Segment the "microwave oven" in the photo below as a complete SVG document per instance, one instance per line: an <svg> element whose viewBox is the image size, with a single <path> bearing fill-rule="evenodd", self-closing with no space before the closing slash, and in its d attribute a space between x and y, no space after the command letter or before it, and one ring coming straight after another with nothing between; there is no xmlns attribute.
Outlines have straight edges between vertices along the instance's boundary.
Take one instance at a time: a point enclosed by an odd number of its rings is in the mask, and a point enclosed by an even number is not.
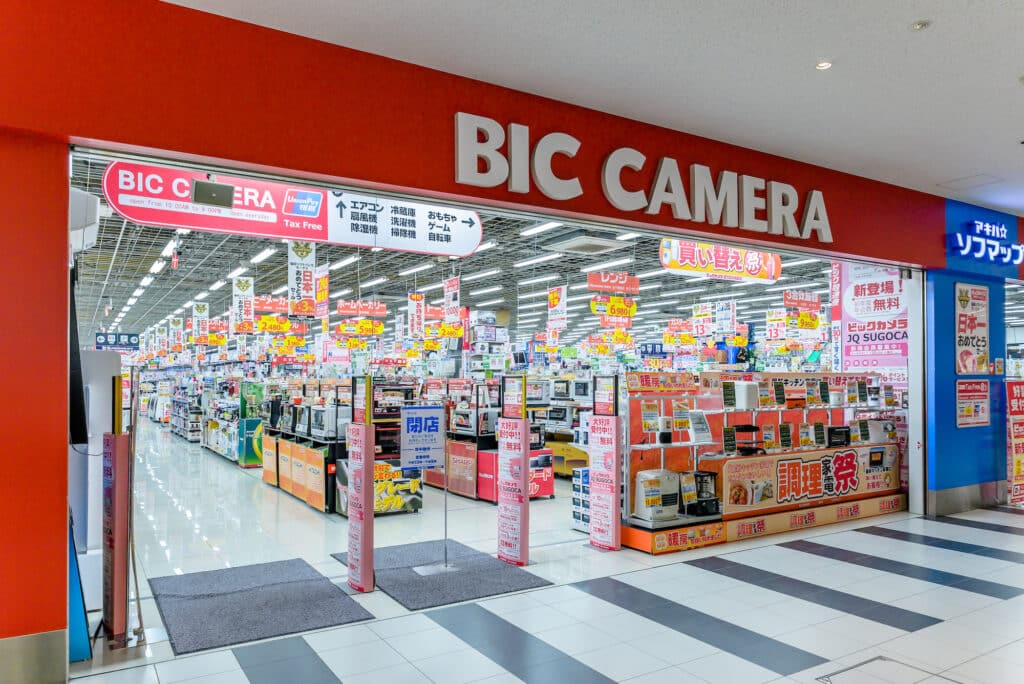
<svg viewBox="0 0 1024 684"><path fill-rule="evenodd" d="M570 381L566 380L552 380L551 398L557 400L567 400L571 399L570 388Z"/></svg>

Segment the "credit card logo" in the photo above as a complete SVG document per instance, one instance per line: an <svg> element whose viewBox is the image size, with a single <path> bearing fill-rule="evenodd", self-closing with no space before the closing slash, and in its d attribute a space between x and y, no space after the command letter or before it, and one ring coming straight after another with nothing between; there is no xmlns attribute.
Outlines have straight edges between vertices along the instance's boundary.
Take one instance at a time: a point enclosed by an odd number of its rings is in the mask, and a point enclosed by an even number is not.
<svg viewBox="0 0 1024 684"><path fill-rule="evenodd" d="M287 189L282 212L287 215L314 218L319 217L323 196L322 192Z"/></svg>

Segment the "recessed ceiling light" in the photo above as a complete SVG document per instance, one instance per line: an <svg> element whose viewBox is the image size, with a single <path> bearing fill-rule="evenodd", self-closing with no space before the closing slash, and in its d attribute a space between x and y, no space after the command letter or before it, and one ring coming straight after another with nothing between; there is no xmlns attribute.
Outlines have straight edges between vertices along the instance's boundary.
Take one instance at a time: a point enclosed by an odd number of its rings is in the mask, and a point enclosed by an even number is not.
<svg viewBox="0 0 1024 684"><path fill-rule="evenodd" d="M821 61L816 64L815 69L822 71L830 69L832 67L832 63L828 61Z"/></svg>
<svg viewBox="0 0 1024 684"><path fill-rule="evenodd" d="M932 23L930 20L923 20L918 20L911 24L911 29L914 31L921 31L926 29L930 27Z"/></svg>

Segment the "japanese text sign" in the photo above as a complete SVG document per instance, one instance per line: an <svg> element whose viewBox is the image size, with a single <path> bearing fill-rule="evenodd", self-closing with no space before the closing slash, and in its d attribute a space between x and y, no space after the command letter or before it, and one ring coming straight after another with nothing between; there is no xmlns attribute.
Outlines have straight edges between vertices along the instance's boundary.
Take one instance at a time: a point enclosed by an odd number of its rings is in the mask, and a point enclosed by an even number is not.
<svg viewBox="0 0 1024 684"><path fill-rule="evenodd" d="M529 423L524 419L499 418L497 426L498 452L498 471L497 475L498 493L497 523L498 527L498 558L508 563L521 566L528 564L529 538Z"/></svg>
<svg viewBox="0 0 1024 684"><path fill-rule="evenodd" d="M232 332L236 333L247 334L255 332L254 285L254 279L250 277L237 277L232 280L232 306L231 310Z"/></svg>
<svg viewBox="0 0 1024 684"><path fill-rule="evenodd" d="M662 266L670 270L702 273L714 278L735 280L744 279L756 279L772 283L781 275L782 269L781 259L778 254L709 243L665 238L661 242L659 253Z"/></svg>
<svg viewBox="0 0 1024 684"><path fill-rule="evenodd" d="M956 282L954 296L955 300L956 340L955 350L956 358L956 373L960 375L989 373L989 288L985 286Z"/></svg>
<svg viewBox="0 0 1024 684"><path fill-rule="evenodd" d="M313 317L315 313L315 279L316 245L311 242L294 241L289 244L288 261L288 287L290 310L290 315L295 316Z"/></svg>
<svg viewBox="0 0 1024 684"><path fill-rule="evenodd" d="M548 291L547 322L547 329L564 329L567 325L567 286L550 287Z"/></svg>
<svg viewBox="0 0 1024 684"><path fill-rule="evenodd" d="M587 274L587 289L591 291L606 292L618 294L639 294L639 278L624 272L599 272Z"/></svg>

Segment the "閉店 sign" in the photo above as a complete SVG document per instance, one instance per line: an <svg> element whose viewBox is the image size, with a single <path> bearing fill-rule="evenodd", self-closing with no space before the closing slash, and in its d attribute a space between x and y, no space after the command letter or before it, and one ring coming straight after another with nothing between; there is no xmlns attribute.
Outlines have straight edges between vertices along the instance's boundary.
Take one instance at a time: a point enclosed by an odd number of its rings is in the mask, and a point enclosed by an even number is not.
<svg viewBox="0 0 1024 684"><path fill-rule="evenodd" d="M319 242L460 257L471 255L479 245L482 234L482 221L475 211L259 179L216 174L216 181L233 189L232 206L226 207L194 202L192 198L195 182L208 182L210 174L206 171L166 167L118 159L107 166L102 183L104 196L111 208L124 218L139 224L313 242Z"/></svg>
<svg viewBox="0 0 1024 684"><path fill-rule="evenodd" d="M622 212L643 212L652 219L668 211L676 219L740 229L746 231L828 243L833 241L824 195L819 189L795 187L779 179L768 179L721 169L715 178L709 166L693 162L682 170L678 161L670 156L651 161L638 149L623 147L610 151L604 158L600 175L600 185L585 187L581 177L568 170L584 142L565 132L550 132L531 144L528 126L510 122L507 130L498 120L459 111L456 115L455 157L456 163L455 181L459 184L488 188L506 184L510 192L525 194L531 192L531 183L548 198L560 201L570 200L591 192L602 192L607 202ZM657 169L649 187L634 187L628 180L649 165ZM555 173L553 160L557 157L561 175Z"/></svg>

